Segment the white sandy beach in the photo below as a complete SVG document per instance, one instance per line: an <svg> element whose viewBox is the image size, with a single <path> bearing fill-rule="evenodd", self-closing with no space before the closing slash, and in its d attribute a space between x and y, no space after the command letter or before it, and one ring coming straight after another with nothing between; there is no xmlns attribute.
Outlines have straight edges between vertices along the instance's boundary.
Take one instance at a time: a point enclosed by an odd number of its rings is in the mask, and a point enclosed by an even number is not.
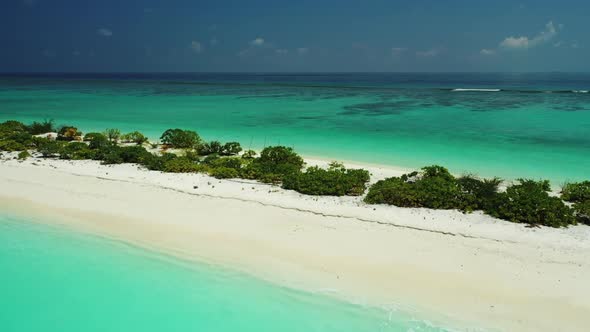
<svg viewBox="0 0 590 332"><path fill-rule="evenodd" d="M174 174L146 171L135 165L104 166L94 161L69 161L32 158L22 162L6 158L0 162L0 211L42 216L53 223L129 242L186 258L230 267L279 284L311 291L327 293L354 302L413 312L420 318L427 317L438 323L475 330L480 327L508 331L587 331L590 324L590 227L581 225L565 229L531 228L491 218L480 213L466 215L456 211L439 211L367 205L358 197L311 197L267 185L241 180L219 180L200 174ZM399 174L401 170L365 166L372 174L372 181ZM325 161L305 159L310 165L326 165Z"/></svg>

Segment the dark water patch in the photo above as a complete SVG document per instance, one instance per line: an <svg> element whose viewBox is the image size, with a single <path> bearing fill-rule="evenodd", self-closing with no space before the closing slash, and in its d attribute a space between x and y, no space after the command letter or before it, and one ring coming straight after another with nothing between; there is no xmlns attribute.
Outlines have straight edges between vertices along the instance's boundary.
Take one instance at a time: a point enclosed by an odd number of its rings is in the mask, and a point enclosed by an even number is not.
<svg viewBox="0 0 590 332"><path fill-rule="evenodd" d="M420 108L421 102L414 100L405 100L401 101L378 102L372 103L362 103L351 105L343 106L344 111L339 112L339 114L346 115L357 115L376 116L395 115Z"/></svg>

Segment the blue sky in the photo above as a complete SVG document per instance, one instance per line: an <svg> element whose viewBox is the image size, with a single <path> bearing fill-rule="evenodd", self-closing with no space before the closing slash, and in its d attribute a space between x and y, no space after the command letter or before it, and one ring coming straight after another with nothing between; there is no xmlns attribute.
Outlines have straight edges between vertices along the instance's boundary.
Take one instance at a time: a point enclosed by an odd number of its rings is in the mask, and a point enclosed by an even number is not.
<svg viewBox="0 0 590 332"><path fill-rule="evenodd" d="M478 71L590 71L590 24L588 20L590 1L509 1L421 0L407 1L363 0L263 0L191 0L144 1L126 0L2 0L0 6L0 71L115 72L188 71L227 72L275 72L296 71L317 72Z"/></svg>

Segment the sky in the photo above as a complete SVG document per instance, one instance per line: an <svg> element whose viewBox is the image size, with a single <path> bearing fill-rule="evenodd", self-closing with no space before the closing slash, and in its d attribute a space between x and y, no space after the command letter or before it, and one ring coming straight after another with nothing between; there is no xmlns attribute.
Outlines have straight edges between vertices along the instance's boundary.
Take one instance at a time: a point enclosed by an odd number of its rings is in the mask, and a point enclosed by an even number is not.
<svg viewBox="0 0 590 332"><path fill-rule="evenodd" d="M486 72L495 71L508 72L553 71L590 72L590 0L535 1L421 0L408 1L382 0L155 0L0 0L0 72Z"/></svg>

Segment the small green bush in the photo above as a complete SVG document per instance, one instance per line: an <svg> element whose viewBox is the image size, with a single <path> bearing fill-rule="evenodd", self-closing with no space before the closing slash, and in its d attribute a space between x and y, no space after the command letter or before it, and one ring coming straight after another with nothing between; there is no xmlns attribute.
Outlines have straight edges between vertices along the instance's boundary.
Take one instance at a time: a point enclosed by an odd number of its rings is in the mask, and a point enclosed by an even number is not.
<svg viewBox="0 0 590 332"><path fill-rule="evenodd" d="M561 192L561 196L563 200L570 202L579 202L590 201L590 181L585 181L577 183L568 183L564 185Z"/></svg>
<svg viewBox="0 0 590 332"><path fill-rule="evenodd" d="M17 158L20 160L25 160L29 157L31 156L29 152L27 150L23 150L25 151L21 151L18 155Z"/></svg>
<svg viewBox="0 0 590 332"><path fill-rule="evenodd" d="M242 154L242 158L245 159L254 159L257 154L254 150L247 150Z"/></svg>
<svg viewBox="0 0 590 332"><path fill-rule="evenodd" d="M164 163L163 172L180 173L194 173L199 172L204 170L204 166L197 164L189 159L185 157L179 157L167 161Z"/></svg>
<svg viewBox="0 0 590 332"><path fill-rule="evenodd" d="M53 157L58 155L61 153L64 146L63 142L55 141L51 140L48 140L41 142L39 147L38 148L38 152L42 154L42 156L47 158L49 157Z"/></svg>
<svg viewBox="0 0 590 332"><path fill-rule="evenodd" d="M124 147L120 147L119 149L121 157L124 163L136 163L143 164L144 159L148 158L151 153L147 151L144 147L140 146L126 146Z"/></svg>
<svg viewBox="0 0 590 332"><path fill-rule="evenodd" d="M166 163L174 159L179 158L174 154L169 153L165 153L161 155L149 154L151 155L146 155L141 164L149 170L158 171L164 171Z"/></svg>
<svg viewBox="0 0 590 332"><path fill-rule="evenodd" d="M2 139L12 134L25 132L27 131L27 127L22 123L17 121L10 120L2 123L0 123L0 139Z"/></svg>
<svg viewBox="0 0 590 332"><path fill-rule="evenodd" d="M36 121L27 126L27 131L32 135L38 135L57 131L53 121L54 120L50 119L49 120L45 120L41 122Z"/></svg>
<svg viewBox="0 0 590 332"><path fill-rule="evenodd" d="M590 200L586 200L586 201L575 203L573 206L578 222L588 225L590 225Z"/></svg>
<svg viewBox="0 0 590 332"><path fill-rule="evenodd" d="M493 208L492 204L495 202L498 194L498 188L502 181L500 178L484 179L480 179L470 175L466 175L456 179L463 193L463 209L470 212L476 210L488 210Z"/></svg>
<svg viewBox="0 0 590 332"><path fill-rule="evenodd" d="M550 196L548 192L551 190L549 180L537 181L525 179L519 179L517 184L509 186L505 192L498 194L496 202L485 212L495 217L518 223L525 223L531 225L541 225L553 227L562 227L577 223L573 211L570 207L566 206L560 198Z"/></svg>
<svg viewBox="0 0 590 332"><path fill-rule="evenodd" d="M402 207L423 207L435 209L456 209L465 210L465 203L464 194L455 178L449 172L446 168L439 166L430 166L422 168L422 173L410 173L398 178L396 177L379 181L370 188L364 202L371 204L385 204L394 205Z"/></svg>
<svg viewBox="0 0 590 332"><path fill-rule="evenodd" d="M210 170L209 174L214 177L219 179L223 179L238 178L239 176L239 172L238 170L234 168L224 167L218 167Z"/></svg>
<svg viewBox="0 0 590 332"><path fill-rule="evenodd" d="M214 154L217 155L221 155L223 152L223 145L218 141L211 141L199 145L198 149L198 153L203 156L206 156Z"/></svg>
<svg viewBox="0 0 590 332"><path fill-rule="evenodd" d="M223 145L222 150L220 154L226 156L231 156L238 155L242 150L242 148L239 142L228 142Z"/></svg>
<svg viewBox="0 0 590 332"><path fill-rule="evenodd" d="M89 139L89 148L95 150L107 149L112 146L116 145L117 144L109 140L106 136L105 136L101 134L95 134L97 135L92 135Z"/></svg>
<svg viewBox="0 0 590 332"><path fill-rule="evenodd" d="M80 142L72 142L65 145L60 153L60 158L62 159L75 160L94 159L95 155L95 151L90 149L87 144Z"/></svg>
<svg viewBox="0 0 590 332"><path fill-rule="evenodd" d="M286 175L294 173L300 172L304 164L303 159L290 148L282 146L266 147L261 153L260 157L255 159L248 165L245 173L263 182L270 183L280 183Z"/></svg>
<svg viewBox="0 0 590 332"><path fill-rule="evenodd" d="M242 162L241 159L237 158L229 158L225 157L227 158L211 158L209 161L205 157L206 160L202 163L210 165L213 168L223 167L224 168L231 168L236 170L240 170L242 166Z"/></svg>
<svg viewBox="0 0 590 332"><path fill-rule="evenodd" d="M26 146L18 142L11 140L1 140L0 143L0 150L3 151L11 152L16 151L21 151L26 150Z"/></svg>
<svg viewBox="0 0 590 332"><path fill-rule="evenodd" d="M113 128L107 128L103 134L110 142L118 142L121 136L121 132L119 129Z"/></svg>
<svg viewBox="0 0 590 332"><path fill-rule="evenodd" d="M133 131L133 132L122 135L121 139L124 142L130 143L134 143L138 145L142 145L148 141L148 138L141 133L137 131Z"/></svg>
<svg viewBox="0 0 590 332"><path fill-rule="evenodd" d="M95 132L91 132L84 135L83 140L89 142L91 142L96 139L103 140L108 140L108 139L104 134Z"/></svg>
<svg viewBox="0 0 590 332"><path fill-rule="evenodd" d="M348 170L338 164L338 167L332 167L328 170L320 168L316 166L308 168L305 172L296 172L286 175L283 180L282 185L283 189L290 189L308 195L358 196L363 194L366 188L366 184L369 180L369 172L362 169L354 169Z"/></svg>
<svg viewBox="0 0 590 332"><path fill-rule="evenodd" d="M162 143L174 148L192 148L196 147L201 143L201 139L199 135L194 131L184 130L176 128L177 129L168 129L161 135L160 139Z"/></svg>

